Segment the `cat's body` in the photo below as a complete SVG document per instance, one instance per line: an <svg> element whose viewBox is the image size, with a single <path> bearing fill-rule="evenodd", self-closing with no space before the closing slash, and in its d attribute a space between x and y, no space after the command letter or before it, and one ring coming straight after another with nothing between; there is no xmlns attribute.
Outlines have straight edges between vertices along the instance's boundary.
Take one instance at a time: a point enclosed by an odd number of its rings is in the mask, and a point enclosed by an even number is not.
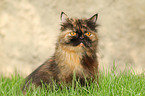
<svg viewBox="0 0 145 96"><path fill-rule="evenodd" d="M68 18L62 11L61 17L62 21L61 30L62 31L59 36L58 41L56 45L56 49L54 55L54 56L49 59L43 64L39 67L26 78L26 80L23 90L28 87L31 82L35 85L38 86L42 86L42 82L45 84L51 84L53 80L54 81L59 84L63 82L67 83L68 84L72 82L73 78L73 74L75 73L76 79L78 79L83 86L85 82L85 78L92 78L93 81L98 73L98 63L96 53L97 49L98 39L96 32L96 29L95 29L97 25L96 22L97 18L97 14L96 14L92 17L89 19L72 19Z"/></svg>

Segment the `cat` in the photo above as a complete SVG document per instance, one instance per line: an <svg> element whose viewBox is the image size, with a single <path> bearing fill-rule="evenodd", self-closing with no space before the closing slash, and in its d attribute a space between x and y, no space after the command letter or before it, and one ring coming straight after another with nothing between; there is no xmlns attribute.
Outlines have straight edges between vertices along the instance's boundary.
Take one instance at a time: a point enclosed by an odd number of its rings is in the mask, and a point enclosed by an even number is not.
<svg viewBox="0 0 145 96"><path fill-rule="evenodd" d="M87 19L69 18L63 11L61 14L61 31L58 37L58 40L56 44L56 47L54 55L50 58L43 64L40 66L28 76L26 77L25 82L25 83L22 89L23 91L28 88L31 83L36 86L42 86L42 82L47 85L48 84L50 84L51 85L54 80L57 84L61 84L63 82L67 84L71 84L72 82L74 73L75 73L76 79L79 80L80 84L83 85L84 85L86 81L85 82L86 77L88 79L92 78L92 83L96 78L95 79L96 74L98 77L98 62L96 52L97 52L98 40L97 29L95 28L99 25L96 23L98 16L98 14L93 15L91 18Z"/></svg>

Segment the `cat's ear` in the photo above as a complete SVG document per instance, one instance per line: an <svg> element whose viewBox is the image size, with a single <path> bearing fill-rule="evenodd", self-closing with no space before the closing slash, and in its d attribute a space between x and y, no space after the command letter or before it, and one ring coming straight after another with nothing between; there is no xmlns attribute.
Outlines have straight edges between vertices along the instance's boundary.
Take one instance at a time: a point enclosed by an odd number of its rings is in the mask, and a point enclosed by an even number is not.
<svg viewBox="0 0 145 96"><path fill-rule="evenodd" d="M61 17L60 18L63 24L64 21L65 23L68 18L69 20L69 17L63 12L61 12Z"/></svg>
<svg viewBox="0 0 145 96"><path fill-rule="evenodd" d="M89 17L89 21L94 22L92 23L96 23L98 16L98 14L93 15L90 19Z"/></svg>

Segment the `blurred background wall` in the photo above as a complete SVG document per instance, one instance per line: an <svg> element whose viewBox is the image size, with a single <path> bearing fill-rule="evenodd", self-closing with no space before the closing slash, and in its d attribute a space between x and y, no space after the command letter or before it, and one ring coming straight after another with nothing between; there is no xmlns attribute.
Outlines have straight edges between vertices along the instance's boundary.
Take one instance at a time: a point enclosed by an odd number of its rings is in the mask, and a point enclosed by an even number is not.
<svg viewBox="0 0 145 96"><path fill-rule="evenodd" d="M41 64L54 53L55 44L59 33L60 25L60 14L62 10L70 17L76 17L80 18L84 17L88 18L92 16L97 13L99 13L98 23L101 25L98 29L99 41L99 53L98 51L100 66L101 70L103 66L106 69L112 69L113 61L117 67L117 70L124 70L125 66L128 65L132 67L138 73L145 71L145 0L0 0L0 74L3 74L7 76L16 72L25 76L29 74L33 70Z"/></svg>

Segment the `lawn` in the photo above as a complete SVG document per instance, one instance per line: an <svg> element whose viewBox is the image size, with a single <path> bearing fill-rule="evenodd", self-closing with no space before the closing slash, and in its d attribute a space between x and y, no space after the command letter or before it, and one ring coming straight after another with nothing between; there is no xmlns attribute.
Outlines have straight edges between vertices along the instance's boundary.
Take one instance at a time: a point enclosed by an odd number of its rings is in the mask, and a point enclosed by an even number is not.
<svg viewBox="0 0 145 96"><path fill-rule="evenodd" d="M47 90L47 89L43 87L41 90L38 88L34 89L33 91L31 90L27 90L26 96L64 96L145 96L145 77L144 73L143 73L139 75L135 75L135 73L133 72L127 71L129 72L122 72L116 75L114 71L110 72L100 72L99 79L99 87L96 82L90 84L89 86L81 87L79 83L77 82L76 88L73 88L73 83L72 86L60 88L56 88L58 89L56 91L55 85L53 89ZM0 77L0 96L23 96L23 94L21 90L21 85L24 79L24 78L18 75L12 75L11 78L7 78L3 76Z"/></svg>

